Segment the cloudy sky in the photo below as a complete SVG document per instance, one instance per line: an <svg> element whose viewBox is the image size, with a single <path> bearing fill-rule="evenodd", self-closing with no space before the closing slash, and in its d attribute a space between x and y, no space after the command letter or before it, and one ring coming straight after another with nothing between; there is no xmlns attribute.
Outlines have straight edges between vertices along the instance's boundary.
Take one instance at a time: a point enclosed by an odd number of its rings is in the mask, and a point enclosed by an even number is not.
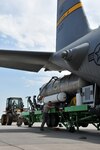
<svg viewBox="0 0 100 150"><path fill-rule="evenodd" d="M17 1L11 0L1 0L0 3L0 49L24 50L41 51L55 51L56 27L56 10L57 0L15 0ZM34 94L38 95L38 90L41 85L50 79L52 75L53 77L54 75L58 76L61 76L65 74L65 72L61 74L54 72L44 73L42 69L39 73L33 73L22 71L8 69L0 68L0 114L1 114L5 107L5 102L7 97L14 96L21 96L24 100L25 102L25 97L30 95L33 96ZM100 24L100 13L99 6L100 0L90 1L92 0L82 0L87 17L91 28L93 29L99 26Z"/></svg>

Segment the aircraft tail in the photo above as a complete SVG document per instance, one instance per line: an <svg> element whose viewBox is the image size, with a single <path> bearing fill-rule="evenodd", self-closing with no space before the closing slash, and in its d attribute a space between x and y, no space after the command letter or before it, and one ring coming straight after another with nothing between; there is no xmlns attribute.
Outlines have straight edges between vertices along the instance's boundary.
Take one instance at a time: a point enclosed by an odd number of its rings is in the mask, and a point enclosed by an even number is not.
<svg viewBox="0 0 100 150"><path fill-rule="evenodd" d="M80 0L58 0L57 11L57 32L56 47L56 51L58 51L71 43L75 41L89 32L90 32L90 28L89 28L87 20L82 7L82 2L81 4Z"/></svg>

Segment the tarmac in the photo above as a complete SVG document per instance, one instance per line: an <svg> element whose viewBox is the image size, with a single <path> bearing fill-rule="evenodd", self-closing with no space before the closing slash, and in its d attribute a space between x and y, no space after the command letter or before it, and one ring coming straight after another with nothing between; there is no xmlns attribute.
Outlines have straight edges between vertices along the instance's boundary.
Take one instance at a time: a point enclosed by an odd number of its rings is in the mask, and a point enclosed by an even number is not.
<svg viewBox="0 0 100 150"><path fill-rule="evenodd" d="M80 131L72 133L68 132L64 127L62 129L61 127L57 128L49 128L45 127L44 131L40 131L40 123L36 123L30 128L26 126L22 125L22 127L17 127L15 123L11 126L1 126L0 124L0 150L100 150L100 131L97 131L96 128L90 125L86 128L80 128Z"/></svg>

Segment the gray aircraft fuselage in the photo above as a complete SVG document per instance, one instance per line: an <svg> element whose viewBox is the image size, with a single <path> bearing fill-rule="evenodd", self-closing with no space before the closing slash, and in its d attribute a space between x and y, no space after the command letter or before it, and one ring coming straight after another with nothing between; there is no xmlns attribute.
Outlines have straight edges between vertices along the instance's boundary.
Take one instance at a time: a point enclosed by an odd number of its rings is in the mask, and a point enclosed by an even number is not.
<svg viewBox="0 0 100 150"><path fill-rule="evenodd" d="M82 77L84 80L94 83L94 82L98 84L100 87L100 28L93 30L89 33L78 40L72 43L66 47L62 49L61 50L56 52L53 56L53 57L50 58L50 61L55 64L61 68L63 69L61 70L68 70L73 73L77 75L78 76ZM78 46L82 44L85 44L83 43L88 43L89 45L89 47L86 55L84 60L81 65L77 70L72 68L68 63L68 61L64 60L62 57L62 53L67 50L72 49L72 54L74 50L73 48ZM76 59L79 59L78 56ZM77 60L73 60L75 61Z"/></svg>

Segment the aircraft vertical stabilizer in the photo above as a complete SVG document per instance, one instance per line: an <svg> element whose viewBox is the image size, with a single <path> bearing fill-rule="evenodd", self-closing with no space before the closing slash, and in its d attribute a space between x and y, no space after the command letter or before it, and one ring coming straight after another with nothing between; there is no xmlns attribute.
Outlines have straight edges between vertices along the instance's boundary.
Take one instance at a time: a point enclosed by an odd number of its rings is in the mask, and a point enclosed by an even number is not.
<svg viewBox="0 0 100 150"><path fill-rule="evenodd" d="M57 51L63 48L71 43L75 41L86 34L90 31L90 28L89 28L87 20L82 7L82 2L81 4L80 0L58 0L57 11L57 32L56 47L56 51Z"/></svg>

